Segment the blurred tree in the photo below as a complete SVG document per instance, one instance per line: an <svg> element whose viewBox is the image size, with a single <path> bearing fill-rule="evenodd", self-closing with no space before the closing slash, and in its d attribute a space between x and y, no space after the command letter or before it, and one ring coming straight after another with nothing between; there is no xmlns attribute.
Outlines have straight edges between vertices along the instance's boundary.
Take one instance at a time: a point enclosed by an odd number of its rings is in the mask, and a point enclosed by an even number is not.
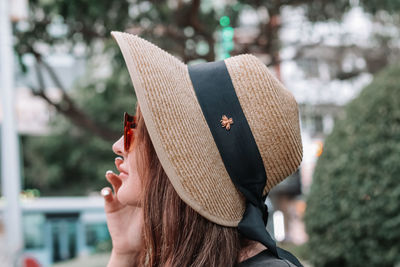
<svg viewBox="0 0 400 267"><path fill-rule="evenodd" d="M400 185L398 181L400 170L400 88L398 81L398 77L400 73L400 64L389 68L377 75L373 82L362 91L358 98L348 104L345 110L346 115L337 122L331 135L326 139L324 152L318 161L314 174L314 178L307 204L305 220L309 237L310 257L314 266L397 266L400 262Z"/></svg>
<svg viewBox="0 0 400 267"><path fill-rule="evenodd" d="M108 141L100 138L94 133L70 122L62 114L55 114L52 124L52 132L46 136L22 136L24 166L25 170L24 174L25 178L24 188L39 188L43 195L51 196L66 195L78 195L87 194L94 190L99 190L106 184L104 175L107 170L113 168L113 161L115 156L111 150L112 140ZM84 108L85 114L91 118L95 118L98 123L106 125L108 130L118 133L117 139L123 134L123 110L133 114L136 100L127 70L121 66L120 71L116 71L110 78L99 80L95 78L88 84L77 84L75 93L71 95L77 105ZM94 76L89 74L86 78L90 80Z"/></svg>

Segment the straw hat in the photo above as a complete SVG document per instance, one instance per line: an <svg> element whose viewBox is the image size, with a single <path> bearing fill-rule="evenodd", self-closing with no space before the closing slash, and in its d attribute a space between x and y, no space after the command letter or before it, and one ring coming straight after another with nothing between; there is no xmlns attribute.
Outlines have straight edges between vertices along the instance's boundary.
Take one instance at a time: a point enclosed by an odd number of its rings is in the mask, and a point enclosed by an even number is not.
<svg viewBox="0 0 400 267"><path fill-rule="evenodd" d="M172 184L182 200L207 219L218 224L226 226L238 226L246 207L245 198L234 185L228 173L196 95L187 65L175 57L151 43L135 35L119 32L111 32L121 50L128 68L147 128L157 154L164 169ZM254 56L247 54L229 58L224 61L238 99L262 159L262 163L268 178L263 191L264 196L274 186L296 171L302 159L302 145L300 133L298 107L293 95L273 76L265 65ZM219 118L222 129L235 132L235 119L228 116Z"/></svg>

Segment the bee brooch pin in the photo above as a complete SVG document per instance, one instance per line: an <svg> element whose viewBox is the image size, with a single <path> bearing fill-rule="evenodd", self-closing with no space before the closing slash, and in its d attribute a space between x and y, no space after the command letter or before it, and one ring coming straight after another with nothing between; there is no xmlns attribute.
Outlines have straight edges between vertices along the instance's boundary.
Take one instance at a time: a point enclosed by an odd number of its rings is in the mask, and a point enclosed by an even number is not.
<svg viewBox="0 0 400 267"><path fill-rule="evenodd" d="M234 123L232 119L233 118L229 118L225 115L223 115L221 120L220 120L222 127L224 127L227 129L225 130L230 130L231 124L233 124Z"/></svg>

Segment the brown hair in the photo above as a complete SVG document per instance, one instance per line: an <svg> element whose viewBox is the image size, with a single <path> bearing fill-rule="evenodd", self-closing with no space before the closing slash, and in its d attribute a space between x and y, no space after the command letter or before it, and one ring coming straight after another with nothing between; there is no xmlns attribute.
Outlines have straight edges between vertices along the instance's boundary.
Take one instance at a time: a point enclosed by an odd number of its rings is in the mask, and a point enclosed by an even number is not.
<svg viewBox="0 0 400 267"><path fill-rule="evenodd" d="M137 159L138 173L141 178L143 187L143 195L142 204L144 215L144 227L143 231L144 247L138 258L138 266L235 266L238 261L238 255L243 243L236 228L220 226L204 218L183 202L174 189L167 176L157 156L138 105L136 114L138 121L135 137L135 145L137 149Z"/></svg>

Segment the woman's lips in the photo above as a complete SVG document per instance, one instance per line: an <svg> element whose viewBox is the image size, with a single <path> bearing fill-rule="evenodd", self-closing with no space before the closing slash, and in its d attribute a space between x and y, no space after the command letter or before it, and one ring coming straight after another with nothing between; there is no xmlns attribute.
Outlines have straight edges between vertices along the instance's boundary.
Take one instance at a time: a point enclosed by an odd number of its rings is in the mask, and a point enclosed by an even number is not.
<svg viewBox="0 0 400 267"><path fill-rule="evenodd" d="M128 172L126 172L123 165L124 165L124 161L122 160L117 160L118 159L120 158L117 158L116 160L115 164L117 168L117 170L121 173L118 175L120 179L124 179L128 178Z"/></svg>

